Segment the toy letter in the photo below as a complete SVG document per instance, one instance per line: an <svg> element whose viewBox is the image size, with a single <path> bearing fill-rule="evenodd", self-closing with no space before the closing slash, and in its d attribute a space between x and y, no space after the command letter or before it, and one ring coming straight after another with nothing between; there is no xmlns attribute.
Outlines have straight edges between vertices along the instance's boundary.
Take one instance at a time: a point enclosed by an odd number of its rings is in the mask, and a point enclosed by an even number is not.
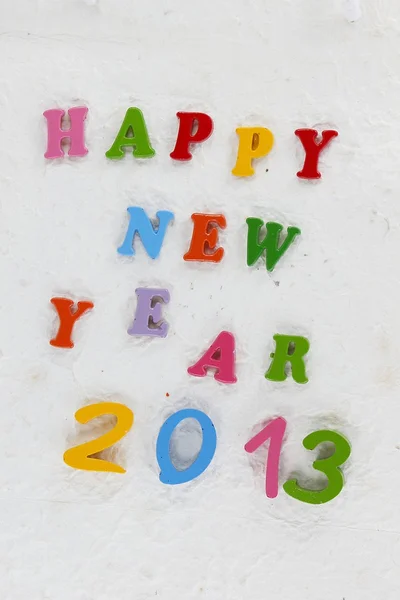
<svg viewBox="0 0 400 600"><path fill-rule="evenodd" d="M222 331L208 349L194 365L188 368L188 373L193 376L202 377L206 375L208 367L216 370L214 376L215 380L226 384L236 383L237 379L235 373L235 340L233 335L227 331Z"/></svg>
<svg viewBox="0 0 400 600"><path fill-rule="evenodd" d="M247 251L247 266L253 266L265 251L266 253L266 267L268 271L272 271L280 259L285 253L294 241L297 236L301 234L300 228L295 227L288 227L287 232L287 236L279 247L280 235L284 227L278 223L272 222L265 223L267 232L263 240L260 240L260 229L264 224L262 220L257 218L250 217L246 219L248 226Z"/></svg>
<svg viewBox="0 0 400 600"><path fill-rule="evenodd" d="M77 308L73 311L71 310L74 305L74 301L67 298L55 298L50 299L57 311L60 322L58 331L56 337L50 340L50 344L53 346L63 348L73 348L74 344L71 337L74 324L83 314L94 307L93 303L89 301L81 301L77 303Z"/></svg>
<svg viewBox="0 0 400 600"><path fill-rule="evenodd" d="M210 214L193 213L191 217L193 221L193 231L192 238L189 250L183 257L185 261L189 261L220 262L223 258L224 252L224 248L219 248L212 252L216 247L218 240L218 231L216 225L223 229L226 227L226 220L223 214L218 214L214 215Z"/></svg>
<svg viewBox="0 0 400 600"><path fill-rule="evenodd" d="M139 207L129 207L127 210L130 216L130 220L127 232L124 240L122 244L118 249L118 253L122 255L129 256L135 255L135 250L133 246L135 235L139 234L146 251L151 258L155 259L159 256L168 225L174 217L174 213L167 211L159 211L155 214L158 220L158 226L156 230L143 209Z"/></svg>
<svg viewBox="0 0 400 600"><path fill-rule="evenodd" d="M121 159L125 154L124 147L131 147L134 158L150 158L155 155L155 151L151 146L143 114L139 108L131 107L127 111L120 129L114 142L111 147L106 153L106 157L112 159Z"/></svg>
<svg viewBox="0 0 400 600"><path fill-rule="evenodd" d="M204 113L196 112L178 112L177 116L180 122L177 138L174 150L170 153L170 157L175 160L186 161L193 159L190 150L190 145L203 142L211 136L213 129L213 122L210 116Z"/></svg>
<svg viewBox="0 0 400 600"><path fill-rule="evenodd" d="M47 120L47 130L48 136L47 145L47 149L44 155L46 158L51 159L64 157L65 153L62 147L62 140L69 139L70 146L68 152L68 156L84 157L88 152L84 142L84 122L88 111L88 107L73 107L68 110L70 125L70 129L62 129L62 120L66 112L61 109L51 109L42 113Z"/></svg>
<svg viewBox="0 0 400 600"><path fill-rule="evenodd" d="M306 338L299 336L282 335L276 334L273 339L276 341L276 352L271 354L272 362L265 376L269 380L278 382L285 381L287 377L285 369L287 363L291 363L292 377L298 383L307 383L308 379L306 375L304 357L308 351L310 346L309 342Z"/></svg>
<svg viewBox="0 0 400 600"><path fill-rule="evenodd" d="M305 152L305 156L303 168L297 173L297 177L305 179L321 179L321 174L318 170L318 162L321 151L327 146L334 137L338 136L338 132L334 130L326 130L322 132L322 139L319 143L315 142L318 135L318 130L308 129L296 129L295 134L302 143Z"/></svg>
<svg viewBox="0 0 400 600"><path fill-rule="evenodd" d="M253 175L255 171L252 165L253 159L264 157L271 151L274 141L273 135L271 131L262 127L243 127L235 129L239 139L238 151L236 164L232 171L232 174L239 177L247 177Z"/></svg>
<svg viewBox="0 0 400 600"><path fill-rule="evenodd" d="M168 332L169 326L162 318L161 306L161 302L167 304L170 299L169 291L165 289L155 288L136 288L137 302L136 312L133 324L128 330L128 334L132 336L147 336L166 337Z"/></svg>

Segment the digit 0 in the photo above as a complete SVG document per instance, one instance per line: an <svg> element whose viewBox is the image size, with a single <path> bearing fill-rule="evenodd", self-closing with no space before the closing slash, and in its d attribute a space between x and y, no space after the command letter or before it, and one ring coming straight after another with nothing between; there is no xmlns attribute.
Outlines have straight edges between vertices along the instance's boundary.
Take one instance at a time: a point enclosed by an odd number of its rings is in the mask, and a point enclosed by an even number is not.
<svg viewBox="0 0 400 600"><path fill-rule="evenodd" d="M156 446L156 450L157 460L161 471L159 477L161 482L165 484L172 485L186 483L196 478L204 472L211 462L215 453L217 441L217 437L214 425L209 417L203 412L196 409L182 409L169 417L162 426L159 433ZM183 419L196 419L200 425L202 430L202 446L196 458L188 468L182 471L175 468L169 456L169 452L171 437L175 429Z"/></svg>

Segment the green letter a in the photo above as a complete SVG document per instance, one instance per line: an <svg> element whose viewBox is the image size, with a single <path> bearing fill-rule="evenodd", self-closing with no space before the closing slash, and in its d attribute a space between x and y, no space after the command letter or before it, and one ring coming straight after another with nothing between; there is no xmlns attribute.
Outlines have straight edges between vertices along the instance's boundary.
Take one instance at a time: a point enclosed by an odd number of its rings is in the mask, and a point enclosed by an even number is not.
<svg viewBox="0 0 400 600"><path fill-rule="evenodd" d="M135 107L130 107L127 111L120 129L114 142L111 147L106 153L106 157L113 159L119 159L123 157L125 153L122 147L133 146L133 156L136 158L150 158L154 156L155 152L150 143L146 126L142 111Z"/></svg>

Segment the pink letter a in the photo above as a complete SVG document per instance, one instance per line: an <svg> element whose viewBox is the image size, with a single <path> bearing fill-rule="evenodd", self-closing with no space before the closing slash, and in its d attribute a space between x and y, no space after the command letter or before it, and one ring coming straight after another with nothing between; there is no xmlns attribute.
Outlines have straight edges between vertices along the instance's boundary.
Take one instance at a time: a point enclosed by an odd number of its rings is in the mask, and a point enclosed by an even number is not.
<svg viewBox="0 0 400 600"><path fill-rule="evenodd" d="M192 366L188 368L188 373L198 377L205 377L208 368L212 368L216 369L214 377L217 381L224 383L234 383L238 380L235 375L234 361L235 357L235 340L233 335L223 330L217 337L205 354Z"/></svg>

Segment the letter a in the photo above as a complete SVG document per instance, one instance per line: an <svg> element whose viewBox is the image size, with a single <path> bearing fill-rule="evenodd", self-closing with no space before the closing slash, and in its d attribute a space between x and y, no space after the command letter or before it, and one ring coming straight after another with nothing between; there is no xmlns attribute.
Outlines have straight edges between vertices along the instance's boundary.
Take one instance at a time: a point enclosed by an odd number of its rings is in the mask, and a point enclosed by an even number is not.
<svg viewBox="0 0 400 600"><path fill-rule="evenodd" d="M129 256L135 255L135 251L133 245L135 234L138 233L148 254L152 259L156 259L159 255L169 222L174 219L174 213L167 211L159 211L155 214L159 222L157 230L155 230L150 220L143 209L139 207L129 207L127 210L130 216L130 220L127 232L123 243L118 249L118 253L122 255Z"/></svg>
<svg viewBox="0 0 400 600"><path fill-rule="evenodd" d="M311 129L296 129L295 134L301 141L305 151L304 165L301 171L297 172L297 177L305 179L317 179L321 178L321 174L318 170L318 162L321 151L327 146L334 137L338 136L338 132L334 130L326 130L322 132L322 138L321 142L317 143L316 140L319 131Z"/></svg>
<svg viewBox="0 0 400 600"><path fill-rule="evenodd" d="M59 317L60 323L58 332L55 338L51 339L49 343L53 346L63 348L73 348L74 344L71 337L74 324L83 314L94 307L93 303L89 301L81 301L77 303L77 308L72 312L74 301L67 298L52 298L51 302L56 309Z"/></svg>
<svg viewBox="0 0 400 600"><path fill-rule="evenodd" d="M298 383L307 383L308 379L306 375L304 360L304 356L308 351L310 346L309 342L306 338L299 336L282 335L276 334L273 338L276 343L276 351L270 355L273 360L265 376L266 379L279 382L286 380L287 376L285 369L287 362L291 363L292 377Z"/></svg>
<svg viewBox="0 0 400 600"><path fill-rule="evenodd" d="M217 337L210 347L197 363L188 368L188 373L194 376L201 377L205 376L208 368L212 368L216 370L213 378L222 383L236 383L237 379L235 375L235 340L233 335L223 330Z"/></svg>
<svg viewBox="0 0 400 600"><path fill-rule="evenodd" d="M260 241L260 228L265 224L261 219L249 217L246 221L248 225L247 254L247 266L253 266L266 250L266 267L268 271L273 271L277 263L293 242L297 235L301 234L300 228L295 227L288 227L287 232L287 236L279 247L279 241L283 226L278 223L272 222L265 223L267 232L263 240Z"/></svg>
<svg viewBox="0 0 400 600"><path fill-rule="evenodd" d="M120 129L114 142L110 149L106 153L106 157L113 159L121 159L125 154L123 147L132 147L132 153L135 158L150 158L154 156L155 152L150 143L146 126L142 111L139 108L131 107L127 111Z"/></svg>

